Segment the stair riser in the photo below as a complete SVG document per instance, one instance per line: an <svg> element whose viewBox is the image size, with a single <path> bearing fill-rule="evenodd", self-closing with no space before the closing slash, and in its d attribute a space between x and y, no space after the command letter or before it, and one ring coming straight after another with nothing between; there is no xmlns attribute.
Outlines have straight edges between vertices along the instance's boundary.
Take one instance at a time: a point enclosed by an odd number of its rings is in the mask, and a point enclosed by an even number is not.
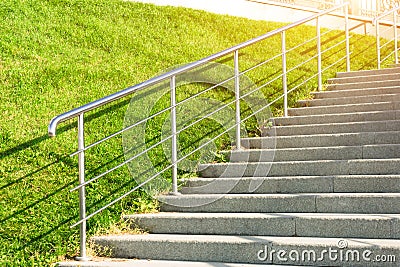
<svg viewBox="0 0 400 267"><path fill-rule="evenodd" d="M400 120L400 111L394 111L390 111L382 112L368 112L364 113L344 114L326 115L314 116L308 116L300 117L300 116L281 118L273 118L274 125L280 126L297 125L316 124L329 123L341 123L352 122L373 121L396 120Z"/></svg>
<svg viewBox="0 0 400 267"><path fill-rule="evenodd" d="M400 196L396 195L390 196L386 195L384 196L377 194L356 195L352 194L304 194L292 195L278 194L276 195L261 195L245 196L237 195L221 196L205 195L199 196L200 201L204 201L205 205L198 205L199 201L196 201L195 195L185 195L181 197L172 199L165 197L158 198L162 202L167 200L168 204L161 202L161 211L166 212L204 212L235 213L239 212L244 213L355 213L374 214L379 213L396 214L400 213Z"/></svg>
<svg viewBox="0 0 400 267"><path fill-rule="evenodd" d="M327 90L335 91L336 90L342 90L357 89L376 88L389 87L400 86L400 80L382 80L380 81L374 81L364 82L360 81L352 83L336 84L330 84L327 86Z"/></svg>
<svg viewBox="0 0 400 267"><path fill-rule="evenodd" d="M247 216L240 214L233 216L192 216L183 214L179 217L173 216L128 216L124 219L133 227L146 230L150 233L157 234L228 235L285 236L310 237L335 237L350 238L354 237L373 238L396 239L400 238L400 222L398 217L374 217L370 216L364 219L356 216L350 216L347 218L343 216L324 216L324 214L311 216L304 215L278 214L258 214ZM377 229L371 232L370 229Z"/></svg>
<svg viewBox="0 0 400 267"><path fill-rule="evenodd" d="M376 75L360 76L354 77L334 78L328 79L328 84L336 84L357 83L361 83L370 82L383 81L398 80L400 77L400 70L399 73L395 73Z"/></svg>
<svg viewBox="0 0 400 267"><path fill-rule="evenodd" d="M400 131L400 120L394 120L392 121L378 121L372 122L350 123L326 124L303 125L297 126L279 126L264 130L263 135L266 136L282 136L301 135L324 134L349 133L361 132L396 131Z"/></svg>
<svg viewBox="0 0 400 267"><path fill-rule="evenodd" d="M362 240L354 240L348 241L349 246L343 249L338 248L338 244L341 239L335 238L331 239L327 242L307 242L296 245L289 242L284 238L260 237L254 237L250 236L228 242L217 242L197 240L181 241L168 242L169 240L144 240L126 237L124 242L110 238L94 238L93 241L98 247L109 248L112 252L112 256L120 258L127 258L177 260L216 262L229 262L244 263L265 264L272 263L277 264L333 266L337 266L338 262L342 266L376 266L376 262L371 261L372 255L396 255L400 254L400 249L395 246L386 248L382 245L376 245L367 239L368 243L363 244ZM278 250L287 253L284 255L280 254L281 257L280 261L277 255ZM353 254L361 256L359 261L353 258ZM343 261L338 261L338 255L344 255ZM386 262L384 266L395 266L397 265ZM337 254L331 254L331 260L327 251L333 251ZM364 256L364 259L361 255L369 255L370 257ZM299 260L295 259L298 255ZM337 252L342 250L341 254Z"/></svg>
<svg viewBox="0 0 400 267"><path fill-rule="evenodd" d="M339 161L306 161L262 163L247 163L207 164L199 165L199 171L202 177L256 177L279 176L316 176L321 175L325 176L334 175L364 175L387 174L400 174L400 159L383 159L379 160L361 160Z"/></svg>
<svg viewBox="0 0 400 267"><path fill-rule="evenodd" d="M351 97L329 98L324 99L302 100L297 102L299 106L304 107L330 106L331 105L346 105L351 104L368 103L387 102L391 102L395 101L400 102L400 94L386 94L382 95L375 95L367 96Z"/></svg>
<svg viewBox="0 0 400 267"><path fill-rule="evenodd" d="M319 147L334 146L355 146L360 145L383 144L400 144L400 132L376 132L354 133L348 133L332 135L328 134L324 135L313 135L291 136L266 137L262 138L243 138L241 141L241 145L245 148L252 148L259 149L263 148L267 149L284 148Z"/></svg>
<svg viewBox="0 0 400 267"><path fill-rule="evenodd" d="M290 116L307 116L312 115L335 114L351 113L362 112L386 111L400 110L400 102L383 102L379 103L375 103L347 105L324 106L318 107L294 108L287 109Z"/></svg>
<svg viewBox="0 0 400 267"><path fill-rule="evenodd" d="M231 151L227 153L229 162L268 162L291 161L328 160L368 159L381 159L400 158L400 145L394 144L388 145L359 146L339 147L329 147L290 149L285 150L281 149L273 150L269 149L259 150L241 150Z"/></svg>
<svg viewBox="0 0 400 267"><path fill-rule="evenodd" d="M261 178L199 178L187 180L185 186L179 191L184 194L220 194L229 193L233 194L250 193L266 194L285 193L366 193L370 192L383 193L388 193L395 192L400 193L400 176L386 176L382 175L370 176L333 176L283 177L269 178L264 180Z"/></svg>
<svg viewBox="0 0 400 267"><path fill-rule="evenodd" d="M391 68L387 68L378 70L365 70L361 71L343 72L338 72L336 76L337 78L350 77L355 77L371 75L393 74L400 73L400 67L395 67Z"/></svg>
<svg viewBox="0 0 400 267"><path fill-rule="evenodd" d="M357 89L341 90L317 92L312 92L316 99L334 98L347 97L367 96L371 95L388 94L398 94L400 90L400 87L388 87L386 88L375 88Z"/></svg>

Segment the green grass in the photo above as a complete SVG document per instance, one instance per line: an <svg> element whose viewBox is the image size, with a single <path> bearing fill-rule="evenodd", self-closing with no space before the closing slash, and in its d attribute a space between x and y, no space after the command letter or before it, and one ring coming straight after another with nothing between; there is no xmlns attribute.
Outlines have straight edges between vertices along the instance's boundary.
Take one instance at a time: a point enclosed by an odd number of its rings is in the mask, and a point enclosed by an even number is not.
<svg viewBox="0 0 400 267"><path fill-rule="evenodd" d="M0 2L0 111L2 115L0 119L0 266L45 266L60 260L78 255L78 231L68 227L78 219L77 194L68 192L77 182L77 158L67 156L76 150L76 120L59 126L57 138L47 138L47 125L51 118L60 113L107 95L149 78L172 66L193 61L282 26L278 23L254 21L181 8L163 7L112 0L45 0L11 0ZM86 134L88 143L121 129L129 97L86 115ZM89 213L93 211L135 186L127 168L123 168L87 187ZM89 221L88 229L90 235L108 228L118 222L122 213L152 211L157 204L142 191L138 191ZM92 150L87 159L87 172L89 178L122 161L123 157L121 139L117 138ZM374 54L372 39L364 36L353 36L352 47L355 52L352 59L353 69L372 68L375 63L371 61ZM279 38L274 38L251 49L241 52L242 69L259 62L258 57L277 54L280 48ZM277 60L255 72L251 72L247 75L258 84L262 83L261 77L272 75L279 69L281 61ZM312 27L302 27L300 31L288 31L288 47L293 46L316 32ZM193 132L216 130L212 125L205 124L182 135L181 142L190 147L196 146L190 142ZM306 65L289 76L289 80L292 85L315 68L310 65ZM292 95L291 104L316 88L314 80ZM312 53L304 48L291 54L291 61L295 65ZM149 143L159 138L160 121L155 120L147 136ZM341 46L325 55L327 62L333 62L343 55ZM263 91L265 95L274 96L280 86L279 81ZM151 156L155 164L163 164L163 159L156 150ZM222 90L214 96L221 101L229 98L229 94ZM324 78L331 76L338 70L344 71L343 63L336 68L329 70ZM332 31L325 38L335 40L338 32ZM282 112L279 102L272 110L276 113ZM161 106L165 105L167 97L157 103ZM226 64L232 65L231 59L225 57ZM254 123L250 131L257 134ZM186 90L191 93L198 89L194 88ZM185 93L180 92L178 97L184 97Z"/></svg>

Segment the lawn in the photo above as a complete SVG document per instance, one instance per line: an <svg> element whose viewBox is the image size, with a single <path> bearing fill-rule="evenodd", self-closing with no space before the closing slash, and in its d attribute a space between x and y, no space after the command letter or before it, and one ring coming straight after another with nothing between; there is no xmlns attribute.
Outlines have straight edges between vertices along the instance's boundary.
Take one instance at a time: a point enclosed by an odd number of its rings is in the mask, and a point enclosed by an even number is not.
<svg viewBox="0 0 400 267"><path fill-rule="evenodd" d="M50 139L47 135L47 126L51 118L63 112L141 82L162 72L170 67L194 61L282 26L284 24L217 15L183 8L161 7L145 4L112 0L11 0L0 2L0 111L2 115L0 121L0 266L43 266L78 255L78 229L69 226L78 220L77 194L68 192L77 182L77 158L67 156L76 150L76 120L71 121L60 126L57 137ZM122 213L154 211L158 206L143 190L137 192L90 220L88 226L89 234L104 232L118 223ZM88 142L121 129L129 98L125 98L89 114L86 119ZM107 203L136 185L125 167L86 189L89 195L88 206L89 212ZM93 175L123 160L121 140L117 139L96 149L88 159L87 172ZM371 68L375 65L371 60L374 54L373 38L354 35L352 40L353 56L353 69ZM257 56L274 55L281 49L278 39L272 39L268 43L248 51ZM315 34L315 28L307 26L289 33L289 46ZM281 63L277 62L262 71L266 73L250 73L249 77L256 81L261 80L260 75L268 75L276 71ZM315 89L316 81L313 80L292 98L291 103ZM243 68L255 63L256 57L243 54ZM339 47L326 57L333 62L342 55ZM343 63L328 71L325 78L333 75L336 70L344 70ZM305 54L293 53L293 62L301 62ZM338 32L332 30L324 38L334 40ZM305 68L296 74L300 77L309 72L310 68ZM274 108L274 112L281 113L279 102ZM154 162L162 162L155 153ZM224 93L219 93L217 97L224 98ZM160 127L159 123L154 123L154 128ZM277 90L278 85L268 90Z"/></svg>

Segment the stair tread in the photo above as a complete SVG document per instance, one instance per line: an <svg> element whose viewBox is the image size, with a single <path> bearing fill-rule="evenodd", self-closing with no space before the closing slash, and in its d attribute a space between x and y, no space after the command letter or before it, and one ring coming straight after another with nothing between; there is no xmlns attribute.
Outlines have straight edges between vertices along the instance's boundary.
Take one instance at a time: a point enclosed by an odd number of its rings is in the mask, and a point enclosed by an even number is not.
<svg viewBox="0 0 400 267"><path fill-rule="evenodd" d="M400 103L400 101L385 101L381 102L365 103L346 104L340 105L335 105L336 108L341 107L355 107L368 105L370 106L383 105L381 104L386 105L394 103ZM289 110L307 109L310 110L314 109L330 107L328 106L313 106L309 107L305 107L291 108ZM348 112L351 113L364 113L362 112ZM347 114L345 113L339 113L342 114ZM365 111L368 112L372 112L370 111Z"/></svg>
<svg viewBox="0 0 400 267"><path fill-rule="evenodd" d="M200 164L200 166L205 166L216 165L214 166L223 165L239 165L248 164L252 165L259 164L292 164L299 163L303 164L308 163L316 163L314 162L323 163L328 163L332 162L339 163L360 162L399 162L400 164L400 158L390 158L386 159L340 159L334 160L336 159L324 160L326 159L320 160L296 160L280 162L250 162L246 163L238 162L213 163L208 163Z"/></svg>
<svg viewBox="0 0 400 267"><path fill-rule="evenodd" d="M348 96L356 97L357 96L365 96L381 94L387 94L398 93L400 90L400 86L398 85L395 85L391 86L372 87L368 88L342 88L345 87L339 88L328 88L328 90L323 91L311 92L310 94L314 96L314 98L319 99L324 99L341 97Z"/></svg>
<svg viewBox="0 0 400 267"><path fill-rule="evenodd" d="M300 104L308 104L312 106L328 106L347 105L345 104L336 104L345 101L351 102L349 104L355 103L354 99L360 100L366 100L364 101L355 102L358 103L366 103L364 104L379 102L384 102L388 100L382 101L384 100L381 100L377 101L373 99L380 99L391 98L395 99L400 97L400 93L392 93L388 94L379 94L375 95L359 96L352 96L334 97L328 98L312 99L298 100L297 102ZM323 102L331 102L331 104L326 104Z"/></svg>
<svg viewBox="0 0 400 267"><path fill-rule="evenodd" d="M181 242L187 243L191 242L200 243L271 243L271 242L283 244L323 245L336 246L339 238L294 237L260 236L245 236L223 235L188 235L166 234L149 234L131 235L128 234L124 235L112 235L95 237L92 239L97 240L102 239L119 241L123 240L128 242L131 241L148 241L146 242L160 241L164 243ZM347 240L349 246L354 248L361 247L389 246L400 250L400 243L398 240L386 239L364 239L352 238Z"/></svg>
<svg viewBox="0 0 400 267"><path fill-rule="evenodd" d="M289 197L312 196L318 196L341 197L380 197L378 198L385 197L400 197L400 193L369 193L371 192L363 193L335 193L337 192L331 193L327 193L321 192L323 193L297 193L293 194L287 193L282 193L262 194L258 193L250 194L246 193L234 194L226 195L228 194L200 194L202 195L194 194L184 194L175 196L167 195L162 195L158 197L161 198L177 199L181 198L214 198L212 199L219 198L226 198L230 199L239 198L276 198Z"/></svg>
<svg viewBox="0 0 400 267"><path fill-rule="evenodd" d="M354 145L322 146L311 147L297 148L275 148L274 151L295 151L320 150L341 149L357 148L364 147L385 147L400 146L400 144L394 143L390 143L392 144L370 144ZM254 152L263 151L267 150L268 151L272 149L266 148L246 148L239 150L221 151L221 153L229 153Z"/></svg>
<svg viewBox="0 0 400 267"><path fill-rule="evenodd" d="M400 110L395 109L397 110L374 111L356 112L341 113L327 114L303 115L296 116L278 117L274 117L270 119L272 120L291 119L296 119L296 120L304 118L321 118L332 117L349 116L364 115L383 114L400 112ZM300 107L303 108L312 108L310 107ZM359 105L363 105L365 104L361 104ZM382 102L380 103L385 103L383 102ZM356 105L354 104L353 104L351 105Z"/></svg>
<svg viewBox="0 0 400 267"><path fill-rule="evenodd" d="M147 218L170 218L174 219L185 218L205 218L209 219L216 218L235 218L239 217L244 218L281 218L285 219L302 218L312 218L335 219L352 219L375 220L387 220L400 219L400 214L378 214L365 214L349 213L345 214L333 213L239 213L229 213L213 212L207 213L185 212L160 212L158 213L136 214L126 215L122 217L126 219Z"/></svg>
<svg viewBox="0 0 400 267"><path fill-rule="evenodd" d="M362 178L369 179L374 179L378 177L381 178L393 178L400 179L400 174L397 175L395 174L390 175L386 174L382 174L380 175L322 175L300 176L283 176L261 177L196 177L183 179L183 181L187 181L191 180L198 181L208 181L214 179L220 180L224 180L235 179L233 180L242 179L259 179L268 180L289 179L312 179L319 178L323 179L334 178L343 178L356 179Z"/></svg>
<svg viewBox="0 0 400 267"><path fill-rule="evenodd" d="M347 133L331 133L327 134L323 133L323 134L302 135L281 136L264 136L247 138L243 138L240 140L254 140L259 139L257 140L270 139L284 139L300 137L308 138L317 137L331 137L329 136L338 137L355 136L364 135L368 135L372 134L376 135L385 134L391 134L389 133L396 134L400 134L400 131L387 131L383 132L372 132L374 133L369 132L365 132Z"/></svg>
<svg viewBox="0 0 400 267"><path fill-rule="evenodd" d="M243 263L213 262L198 262L182 260L183 261L171 260L155 260L147 259L143 260L135 259L113 258L112 259L106 258L101 258L89 262L77 261L61 262L57 263L57 267L139 267L143 266L158 267L163 267L167 266L172 267L211 267L209 266L218 267L243 267L247 266L252 267L266 267L275 266L277 265L263 264L255 264L247 263L244 265ZM279 265L283 267L290 265Z"/></svg>
<svg viewBox="0 0 400 267"><path fill-rule="evenodd" d="M327 84L327 90L325 91L333 91L354 90L360 90L371 89L384 88L395 87L400 86L400 78L396 79L387 80L365 81L350 82L340 83L333 83Z"/></svg>
<svg viewBox="0 0 400 267"><path fill-rule="evenodd" d="M372 79L376 77L377 78L391 78L393 77L398 79L393 79L391 80L396 80L400 79L399 74L400 73L386 73L384 74L377 74L363 75L351 77L338 77L330 78L329 77L328 82L332 82L344 80L354 80L366 78L372 78Z"/></svg>
<svg viewBox="0 0 400 267"><path fill-rule="evenodd" d="M336 74L338 78L347 77L358 77L353 75L365 76L366 75L376 75L373 73L377 73L377 75L381 75L380 74L393 72L400 73L400 68L398 65L397 67L395 66L396 67L384 68L379 70L375 69L369 70L362 70L346 72L337 72L337 74ZM343 77L338 77L341 76Z"/></svg>

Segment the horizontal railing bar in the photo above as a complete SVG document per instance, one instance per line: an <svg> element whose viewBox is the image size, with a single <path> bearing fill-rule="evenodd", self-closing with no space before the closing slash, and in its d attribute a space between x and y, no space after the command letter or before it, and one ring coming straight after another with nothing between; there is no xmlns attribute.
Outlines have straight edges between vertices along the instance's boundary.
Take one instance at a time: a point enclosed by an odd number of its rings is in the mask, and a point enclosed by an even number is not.
<svg viewBox="0 0 400 267"><path fill-rule="evenodd" d="M114 137L120 134L137 126L140 124L145 122L163 113L172 109L172 107L169 107L156 113L147 118L143 119L142 120L131 125L117 132L106 137L87 146L83 149L82 150L78 150L75 152L69 155L71 157L76 155L93 147Z"/></svg>
<svg viewBox="0 0 400 267"><path fill-rule="evenodd" d="M338 46L346 42L346 39L343 40L339 42L334 45L333 45L326 49L322 51L321 50L321 54L322 54L329 51Z"/></svg>
<svg viewBox="0 0 400 267"><path fill-rule="evenodd" d="M339 62L346 58L348 56L344 56L338 60L330 65L323 69L322 72L323 72L327 70L338 63Z"/></svg>
<svg viewBox="0 0 400 267"><path fill-rule="evenodd" d="M65 121L109 103L129 95L135 92L156 84L169 78L203 65L207 63L228 55L235 51L249 46L255 43L257 43L282 32L288 30L324 15L331 13L331 12L348 5L348 3L343 3L345 4L338 5L323 12L309 16L309 17L290 24L277 29L260 36L237 45L202 59L173 70L126 89L102 98L54 117L49 124L48 132L51 137L56 136L56 129L58 124Z"/></svg>
<svg viewBox="0 0 400 267"><path fill-rule="evenodd" d="M311 61L317 57L318 57L318 54L315 55L311 57L305 61L304 61L292 68L286 71L288 72L285 73L288 73L307 63Z"/></svg>
<svg viewBox="0 0 400 267"><path fill-rule="evenodd" d="M305 83L318 76L319 74L317 73L313 75L309 77L309 78L305 80L301 83L297 85L291 89L287 92L288 94L295 90L301 86Z"/></svg>
<svg viewBox="0 0 400 267"><path fill-rule="evenodd" d="M394 41L394 39L390 40L379 47L382 48L386 46Z"/></svg>
<svg viewBox="0 0 400 267"><path fill-rule="evenodd" d="M97 214L106 209L135 191L148 183L158 176L158 175L163 173L167 170L171 168L174 165L170 165L170 166L164 169L160 172L150 178L144 182L138 185L131 190L114 200L108 204L104 206L98 210L89 215L70 226L70 228L72 228L86 221Z"/></svg>
<svg viewBox="0 0 400 267"><path fill-rule="evenodd" d="M281 74L279 75L273 79L262 85L242 95L240 98L242 98L246 97L255 92L266 86L279 79L283 77L283 74Z"/></svg>
<svg viewBox="0 0 400 267"><path fill-rule="evenodd" d="M390 53L385 57L380 61L383 62L393 55L395 52L396 51L393 51Z"/></svg>
<svg viewBox="0 0 400 267"><path fill-rule="evenodd" d="M70 192L72 192L94 181L102 177L123 166L137 158L146 153L155 147L163 143L172 137L172 135L171 135L166 138L163 139L155 144L154 144L148 148L138 154L137 154L131 158L117 165L103 173L77 186L70 190Z"/></svg>
<svg viewBox="0 0 400 267"><path fill-rule="evenodd" d="M337 29L330 29L326 31L322 32L322 28L321 31L321 37L322 37L335 31L341 31ZM344 33L339 33L342 34L344 35ZM345 25L344 23L343 26Z"/></svg>
<svg viewBox="0 0 400 267"><path fill-rule="evenodd" d="M308 43L317 39L318 37L316 36L312 38L307 40L302 43L295 46L291 48L286 50L286 53L288 53L306 44L307 43Z"/></svg>
<svg viewBox="0 0 400 267"><path fill-rule="evenodd" d="M208 88L187 98L177 103L176 106L178 106L192 99L193 99L198 96L218 87L223 85L223 84L228 82L234 80L235 76L233 76L223 81Z"/></svg>
<svg viewBox="0 0 400 267"><path fill-rule="evenodd" d="M266 64L267 63L277 58L280 58L282 55L282 53L275 55L274 57L270 58L267 60L259 63L250 68L245 70L241 72L242 74L246 74L246 73L259 67Z"/></svg>
<svg viewBox="0 0 400 267"><path fill-rule="evenodd" d="M394 29L393 25L392 27L388 27L382 31L380 31L380 36L381 36L390 31L391 33Z"/></svg>
<svg viewBox="0 0 400 267"><path fill-rule="evenodd" d="M284 97L284 94L283 94L279 97L278 97L271 102L269 103L265 106L261 108L252 114L244 118L242 121L245 121L262 111L269 107L276 102Z"/></svg>

